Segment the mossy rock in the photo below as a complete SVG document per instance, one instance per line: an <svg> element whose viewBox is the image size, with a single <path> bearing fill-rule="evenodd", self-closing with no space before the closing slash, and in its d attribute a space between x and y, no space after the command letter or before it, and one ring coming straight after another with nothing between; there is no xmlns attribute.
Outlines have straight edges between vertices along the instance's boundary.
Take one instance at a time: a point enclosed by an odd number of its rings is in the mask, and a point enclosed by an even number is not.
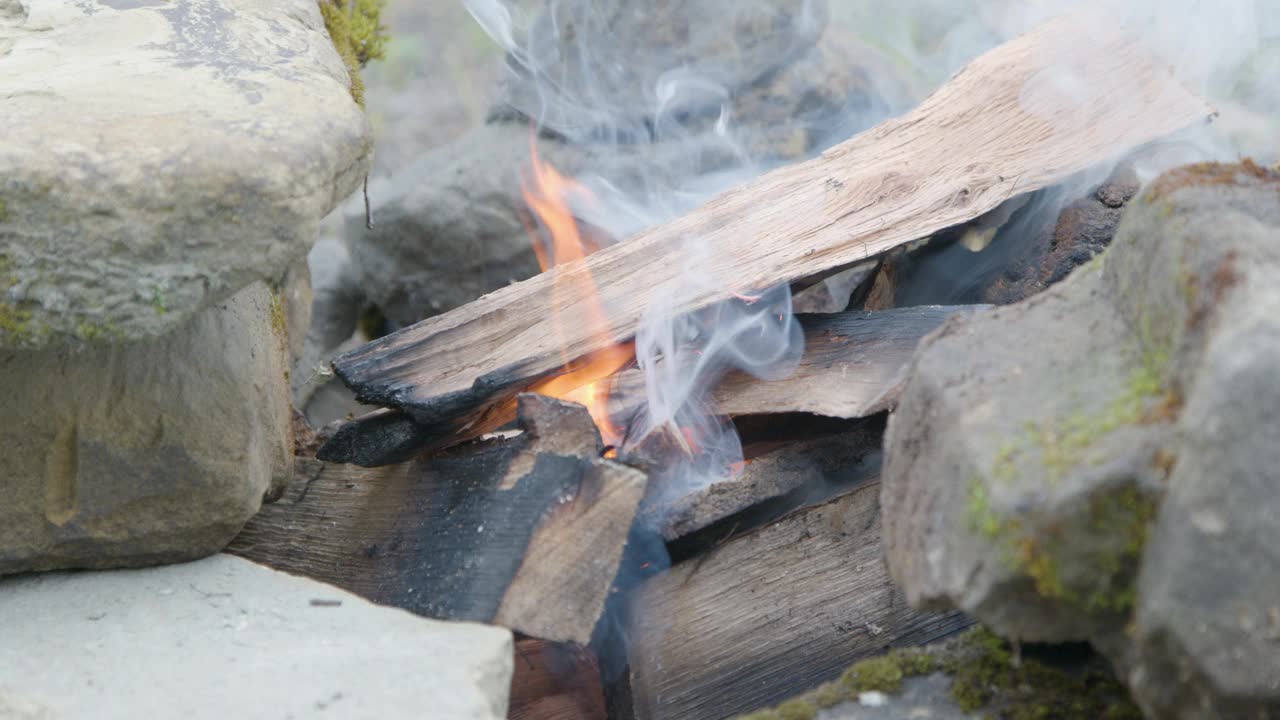
<svg viewBox="0 0 1280 720"><path fill-rule="evenodd" d="M346 65L350 75L351 93L353 99L361 108L365 107L365 88L360 71L369 61L385 58L386 45L389 39L386 28L381 21L381 16L386 0L318 0L326 27L340 56Z"/></svg>
<svg viewBox="0 0 1280 720"><path fill-rule="evenodd" d="M991 720L1139 720L1143 717L1105 661L1085 648L1036 647L1022 653L986 628L975 628L955 638L922 648L900 649L855 663L839 679L777 706L745 716L740 720L840 720L854 717L866 720L926 716L941 719L984 718ZM883 706L852 706L866 693L879 693L890 697Z"/></svg>
<svg viewBox="0 0 1280 720"><path fill-rule="evenodd" d="M1157 717L1272 717L1280 707L1274 671L1280 664L1280 636L1280 560L1268 549L1280 545L1280 495L1275 468L1280 466L1280 386L1274 379L1280 348L1280 173L1247 162L1187 166L1161 176L1127 208L1110 250L1059 285L1020 304L956 319L923 342L887 433L882 493L886 550L892 574L912 604L964 610L1007 637L1047 641L1089 640L1125 669L1140 703Z"/></svg>
<svg viewBox="0 0 1280 720"><path fill-rule="evenodd" d="M372 135L368 119L350 99L347 71L330 47L320 7L262 0L124 3L29 1L20 3L42 18L39 29L19 25L8 29L0 62L0 85L6 88L7 125L0 149L0 350L138 341L178 331L198 313L229 298L249 284L278 277L304 257L318 234L320 221L344 197L358 189L372 154ZM377 44L364 44L365 54L377 52Z"/></svg>

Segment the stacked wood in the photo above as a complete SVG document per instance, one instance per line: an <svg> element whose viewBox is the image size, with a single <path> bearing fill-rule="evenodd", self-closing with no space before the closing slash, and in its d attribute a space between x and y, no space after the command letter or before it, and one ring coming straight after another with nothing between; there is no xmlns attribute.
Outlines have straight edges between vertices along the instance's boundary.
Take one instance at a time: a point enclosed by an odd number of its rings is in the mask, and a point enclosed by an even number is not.
<svg viewBox="0 0 1280 720"><path fill-rule="evenodd" d="M782 380L766 381L738 371L727 374L712 392L717 412L731 416L803 412L848 419L866 417L892 407L905 377L906 366L919 340L954 314L974 311L987 306L925 306L875 312L850 311L830 314L797 316L804 333L805 350L793 375ZM420 452L437 450L496 429L515 414L507 405L490 406L487 420L465 428L454 428L441 437L403 411L382 409L346 424L321 448L319 458L331 462L348 462L369 467L402 462ZM645 396L643 372L633 369L618 373L608 380L614 424L625 425Z"/></svg>
<svg viewBox="0 0 1280 720"><path fill-rule="evenodd" d="M497 438L376 470L306 461L282 500L266 507L249 522L227 551L276 568L329 582L366 597L435 618L491 622L546 640L586 644L602 611L647 480L642 472L602 458L599 434L584 407L536 396L520 397L520 421L525 433L513 438Z"/></svg>
<svg viewBox="0 0 1280 720"><path fill-rule="evenodd" d="M878 481L871 480L822 504L796 511L776 522L727 540L703 555L680 564L646 582L633 596L629 633L630 691L636 720L718 720L772 705L835 677L850 663L893 647L920 644L944 637L971 623L959 613L931 614L910 609L891 581L882 557Z"/></svg>
<svg viewBox="0 0 1280 720"><path fill-rule="evenodd" d="M502 407L521 391L549 377L572 370L594 354L633 337L644 313L657 297L674 299L676 312L691 311L756 289L790 283L850 265L985 213L1013 195L1038 190L1141 144L1209 117L1212 110L1180 86L1131 38L1073 18L1049 23L976 59L913 111L869 130L809 161L781 168L716 198L694 212L605 249L353 350L335 361L333 367L363 402L401 408L435 437L478 423L489 407ZM700 275L734 280L693 290L682 287L682 247L695 236L706 260ZM586 292L599 292L599 305L586 301ZM604 307L608 321L598 320L593 307Z"/></svg>

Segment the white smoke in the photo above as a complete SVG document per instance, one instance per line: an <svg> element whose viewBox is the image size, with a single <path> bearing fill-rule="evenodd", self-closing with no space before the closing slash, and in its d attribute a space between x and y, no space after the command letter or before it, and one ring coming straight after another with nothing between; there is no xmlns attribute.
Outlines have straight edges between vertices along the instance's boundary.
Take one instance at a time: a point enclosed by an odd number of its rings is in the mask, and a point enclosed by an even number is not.
<svg viewBox="0 0 1280 720"><path fill-rule="evenodd" d="M824 31L835 45L855 43L874 54L876 71L862 101L818 118L786 118L811 134L810 154L906 109L975 56L1064 11L1091 14L1110 29L1121 25L1148 44L1184 83L1216 103L1224 114L1219 124L1187 134L1144 158L1139 169L1148 176L1174 163L1251 153L1274 162L1280 105L1280 0L1153 0L1062 2L1043 0L844 0L829 7L821 0L550 0L538 4L513 0L465 0L474 18L508 52L506 96L511 107L543 132L595 150L602 162L576 178L591 189L595 202L579 209L583 220L619 239L692 209L716 193L768 169L780 159L760 139L776 128L744 113L738 98L813 51ZM637 362L646 374L646 407L627 436L641 440L666 427L684 435L668 481L705 484L725 475L742 453L730 426L717 416L708 391L726 369L739 369L769 377L789 372L801 350L802 337L792 318L788 288L754 288L752 296L689 314L677 313L682 297L709 285L736 288L739 278L710 276L709 268L733 265L715 262L698 237L688 237L680 255L663 260L682 269L682 285L651 303L636 340ZM1069 104L1076 79L1066 67L1025 89L1024 102L1051 114ZM655 18L675 19L669 34L646 35ZM601 148L615 148L627 163L610 163ZM1038 212L1055 217L1061 202L1044 202ZM1077 182L1095 182L1106 167Z"/></svg>

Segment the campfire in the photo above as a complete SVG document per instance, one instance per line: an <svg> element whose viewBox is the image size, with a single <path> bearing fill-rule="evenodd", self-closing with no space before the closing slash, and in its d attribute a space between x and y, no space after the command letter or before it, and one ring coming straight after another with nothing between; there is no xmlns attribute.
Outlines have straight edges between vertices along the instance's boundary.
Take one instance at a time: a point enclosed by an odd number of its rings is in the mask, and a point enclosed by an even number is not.
<svg viewBox="0 0 1280 720"><path fill-rule="evenodd" d="M1125 34L1078 17L1051 21L980 56L908 112L876 124L801 162L743 168L691 207L673 200L664 213L626 213L626 188L586 168L570 173L539 153L547 137L589 135L609 114L570 115L553 102L551 129L532 115L528 163L520 182L529 239L543 272L353 349L332 361L337 376L374 410L334 431L280 504L263 509L237 541L233 552L432 617L498 624L520 633L512 717L714 720L766 707L830 680L859 658L942 639L972 624L963 613L913 610L892 582L882 559L879 476L882 435L921 338L985 305L941 296L927 303L896 304L929 253L944 245L979 254L1005 220L1047 188L1101 183L1116 162L1154 141L1205 121L1213 112ZM714 135L733 121L726 112L709 122ZM834 312L802 313L818 299ZM548 80L548 98L565 89Z"/></svg>

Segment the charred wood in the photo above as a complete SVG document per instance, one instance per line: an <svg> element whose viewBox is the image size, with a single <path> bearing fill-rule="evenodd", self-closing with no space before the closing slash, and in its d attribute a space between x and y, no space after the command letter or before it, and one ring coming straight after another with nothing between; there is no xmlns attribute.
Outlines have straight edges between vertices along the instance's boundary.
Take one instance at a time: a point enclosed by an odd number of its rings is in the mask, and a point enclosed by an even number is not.
<svg viewBox="0 0 1280 720"><path fill-rule="evenodd" d="M520 414L525 433L513 438L495 438L374 470L307 460L282 500L266 507L249 522L227 551L275 568L329 582L374 600L435 618L493 622L541 639L586 644L600 615L647 481L641 471L599 458L601 440L583 407L535 396L521 396Z"/></svg>

